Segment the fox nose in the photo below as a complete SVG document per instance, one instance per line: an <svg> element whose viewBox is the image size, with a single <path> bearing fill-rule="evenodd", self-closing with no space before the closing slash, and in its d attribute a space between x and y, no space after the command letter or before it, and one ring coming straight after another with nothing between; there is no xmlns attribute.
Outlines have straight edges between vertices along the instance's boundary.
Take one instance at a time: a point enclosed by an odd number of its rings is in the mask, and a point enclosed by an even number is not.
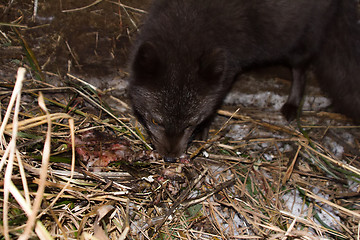
<svg viewBox="0 0 360 240"><path fill-rule="evenodd" d="M164 161L167 162L172 163L176 162L176 158L174 157L164 157Z"/></svg>

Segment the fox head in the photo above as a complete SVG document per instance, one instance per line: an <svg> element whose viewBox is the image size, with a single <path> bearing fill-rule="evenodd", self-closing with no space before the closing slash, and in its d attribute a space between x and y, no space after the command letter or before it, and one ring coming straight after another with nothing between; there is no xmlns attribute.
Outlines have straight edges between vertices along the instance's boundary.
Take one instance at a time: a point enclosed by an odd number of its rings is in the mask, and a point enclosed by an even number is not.
<svg viewBox="0 0 360 240"><path fill-rule="evenodd" d="M157 45L149 40L142 43L137 47L131 65L131 74L128 92L135 116L146 129L156 149L167 161L171 161L185 153L186 149L194 134L210 120L221 103L230 85L230 81L227 76L227 63L225 51L219 48L207 49L203 51L188 49L179 49Z"/></svg>

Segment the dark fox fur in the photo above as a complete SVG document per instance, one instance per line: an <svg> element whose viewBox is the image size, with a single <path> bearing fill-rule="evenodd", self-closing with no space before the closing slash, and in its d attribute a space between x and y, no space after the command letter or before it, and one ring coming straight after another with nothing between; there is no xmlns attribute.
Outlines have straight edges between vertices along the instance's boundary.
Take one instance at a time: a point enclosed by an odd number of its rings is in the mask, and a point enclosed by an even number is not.
<svg viewBox="0 0 360 240"><path fill-rule="evenodd" d="M334 100L334 104L339 110L358 120L360 119L360 36L357 18L356 2L352 0L199 0L156 0L153 5L138 37L131 62L131 74L129 93L135 115L146 128L157 150L168 160L172 160L184 153L191 138L199 129L206 128L211 121L216 110L219 107L237 75L247 68L276 63L285 64L293 69L293 81L289 98L281 110L288 119L294 119L302 97L305 84L304 73L311 64L323 87Z"/></svg>

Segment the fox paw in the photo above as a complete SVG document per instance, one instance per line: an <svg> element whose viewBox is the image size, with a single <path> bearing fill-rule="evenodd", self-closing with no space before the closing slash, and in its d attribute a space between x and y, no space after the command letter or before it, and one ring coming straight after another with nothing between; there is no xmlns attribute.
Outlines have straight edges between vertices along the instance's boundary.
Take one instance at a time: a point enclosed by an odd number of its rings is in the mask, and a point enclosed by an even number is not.
<svg viewBox="0 0 360 240"><path fill-rule="evenodd" d="M297 117L298 110L298 106L288 103L286 103L282 106L281 111L283 115L287 120L287 121L291 122L293 120Z"/></svg>

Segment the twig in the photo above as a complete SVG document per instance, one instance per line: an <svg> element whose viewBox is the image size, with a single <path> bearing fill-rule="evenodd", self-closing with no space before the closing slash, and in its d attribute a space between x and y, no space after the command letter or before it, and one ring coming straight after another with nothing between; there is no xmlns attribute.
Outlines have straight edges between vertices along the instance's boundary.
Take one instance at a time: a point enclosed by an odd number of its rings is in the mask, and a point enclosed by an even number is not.
<svg viewBox="0 0 360 240"><path fill-rule="evenodd" d="M63 10L61 11L64 13L79 11L84 10L99 3L103 1L104 0L96 0L96 1L86 6L78 8L73 9Z"/></svg>

